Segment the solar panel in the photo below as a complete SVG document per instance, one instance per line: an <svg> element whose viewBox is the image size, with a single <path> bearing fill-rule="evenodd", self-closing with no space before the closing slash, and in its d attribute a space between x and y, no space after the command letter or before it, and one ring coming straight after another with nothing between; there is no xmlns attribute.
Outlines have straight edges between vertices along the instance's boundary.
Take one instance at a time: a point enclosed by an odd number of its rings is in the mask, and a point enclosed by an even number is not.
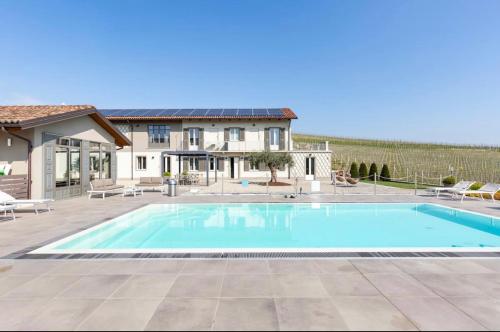
<svg viewBox="0 0 500 332"><path fill-rule="evenodd" d="M253 115L256 116L267 116L269 115L267 109L254 109L253 111Z"/></svg>
<svg viewBox="0 0 500 332"><path fill-rule="evenodd" d="M223 110L219 109L209 109L206 114L206 116L220 116L222 114Z"/></svg>
<svg viewBox="0 0 500 332"><path fill-rule="evenodd" d="M224 109L221 115L224 116L237 116L238 114L238 109Z"/></svg>
<svg viewBox="0 0 500 332"><path fill-rule="evenodd" d="M179 109L181 110L177 110L179 111L175 113L175 116L190 116L191 114L194 110L195 109Z"/></svg>
<svg viewBox="0 0 500 332"><path fill-rule="evenodd" d="M251 109L239 109L238 116L252 116L253 114L253 110Z"/></svg>
<svg viewBox="0 0 500 332"><path fill-rule="evenodd" d="M268 109L268 111L269 115L275 117L279 117L283 115L283 113L281 109Z"/></svg>
<svg viewBox="0 0 500 332"><path fill-rule="evenodd" d="M192 112L191 116L206 116L204 115L208 112L207 111L206 109L196 109Z"/></svg>
<svg viewBox="0 0 500 332"><path fill-rule="evenodd" d="M158 111L161 112L157 115L160 116L172 116L179 110L175 109L163 109Z"/></svg>

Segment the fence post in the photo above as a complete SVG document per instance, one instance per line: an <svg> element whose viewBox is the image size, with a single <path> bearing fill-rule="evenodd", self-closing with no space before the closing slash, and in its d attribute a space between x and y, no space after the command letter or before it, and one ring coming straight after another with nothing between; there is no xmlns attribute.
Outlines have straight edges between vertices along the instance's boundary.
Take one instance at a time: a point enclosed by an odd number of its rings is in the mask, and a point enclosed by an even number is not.
<svg viewBox="0 0 500 332"><path fill-rule="evenodd" d="M221 195L224 195L224 173L222 173L221 190Z"/></svg>
<svg viewBox="0 0 500 332"><path fill-rule="evenodd" d="M421 183L423 184L424 182L424 172L422 169L421 173L422 179Z"/></svg>
<svg viewBox="0 0 500 332"><path fill-rule="evenodd" d="M268 182L266 178L266 192L268 196L269 194L269 185L270 179Z"/></svg>
<svg viewBox="0 0 500 332"><path fill-rule="evenodd" d="M418 180L418 176L416 172L415 174L415 197L417 194Z"/></svg>
<svg viewBox="0 0 500 332"><path fill-rule="evenodd" d="M332 177L334 188L334 195L336 195L336 171L333 171L332 174L333 176Z"/></svg>
<svg viewBox="0 0 500 332"><path fill-rule="evenodd" d="M440 173L439 182L439 186L443 186L443 179L441 174Z"/></svg>
<svg viewBox="0 0 500 332"><path fill-rule="evenodd" d="M376 197L377 193L377 173L375 173L374 176L374 194Z"/></svg>

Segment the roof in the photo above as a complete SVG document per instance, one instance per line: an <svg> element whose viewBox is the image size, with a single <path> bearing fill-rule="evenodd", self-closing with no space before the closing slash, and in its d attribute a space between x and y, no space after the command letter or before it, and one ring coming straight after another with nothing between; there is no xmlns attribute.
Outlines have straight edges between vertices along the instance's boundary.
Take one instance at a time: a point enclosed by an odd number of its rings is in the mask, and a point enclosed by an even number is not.
<svg viewBox="0 0 500 332"><path fill-rule="evenodd" d="M272 119L276 120L293 119L297 119L296 115L290 108L252 108L240 109L234 108L232 109L220 108L218 109L103 109L99 110L105 117L111 120L172 120L195 119Z"/></svg>
<svg viewBox="0 0 500 332"><path fill-rule="evenodd" d="M120 146L131 145L131 142L108 120L92 105L28 105L24 106L18 105L13 106L0 106L0 127L4 127L11 129L23 130L39 126L58 122L84 116L89 116L108 132L114 138L117 145Z"/></svg>

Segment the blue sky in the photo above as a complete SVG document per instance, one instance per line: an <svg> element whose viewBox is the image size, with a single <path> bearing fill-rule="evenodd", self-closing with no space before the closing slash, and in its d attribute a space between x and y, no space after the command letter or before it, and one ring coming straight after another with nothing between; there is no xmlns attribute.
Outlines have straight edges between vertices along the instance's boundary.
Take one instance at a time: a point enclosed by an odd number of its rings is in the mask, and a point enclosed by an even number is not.
<svg viewBox="0 0 500 332"><path fill-rule="evenodd" d="M301 117L295 124L295 132L355 137L500 145L499 131L500 115L500 1L424 1L293 1L240 1L236 0L220 1L44 1L0 0L0 104L92 104L102 108L291 107Z"/></svg>

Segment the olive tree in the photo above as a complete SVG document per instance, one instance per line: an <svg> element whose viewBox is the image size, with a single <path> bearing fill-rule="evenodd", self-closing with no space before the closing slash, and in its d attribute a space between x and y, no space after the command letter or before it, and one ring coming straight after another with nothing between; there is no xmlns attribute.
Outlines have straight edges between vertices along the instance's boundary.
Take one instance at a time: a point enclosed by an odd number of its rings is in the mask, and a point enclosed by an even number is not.
<svg viewBox="0 0 500 332"><path fill-rule="evenodd" d="M277 171L287 165L291 168L294 164L293 159L289 153L283 152L278 152L264 151L266 152L251 153L248 157L249 162L255 165L264 164L270 169L271 173L271 182L277 182Z"/></svg>

